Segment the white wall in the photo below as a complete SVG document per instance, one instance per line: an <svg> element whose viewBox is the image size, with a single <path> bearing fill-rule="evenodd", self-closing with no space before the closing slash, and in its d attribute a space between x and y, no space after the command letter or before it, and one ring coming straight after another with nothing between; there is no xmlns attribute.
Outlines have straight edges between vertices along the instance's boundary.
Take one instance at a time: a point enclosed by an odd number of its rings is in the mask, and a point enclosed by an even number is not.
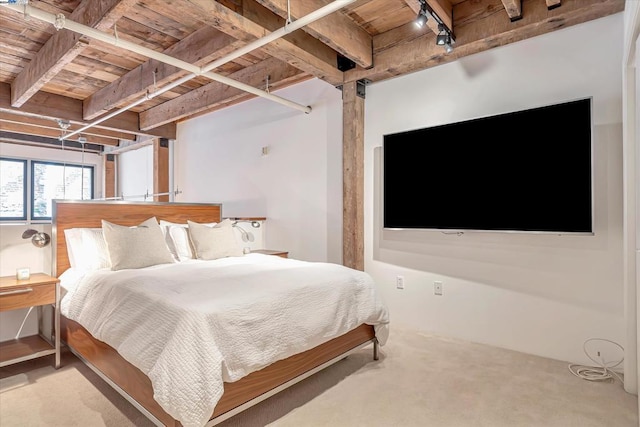
<svg viewBox="0 0 640 427"><path fill-rule="evenodd" d="M116 196L124 195L125 199L129 201L145 201L144 194L154 194L154 178L153 145L148 145L137 149L120 153L116 157L117 179L116 181L117 185ZM147 201L152 201L153 197L147 199Z"/></svg>
<svg viewBox="0 0 640 427"><path fill-rule="evenodd" d="M39 231L44 231L51 235L51 224L33 224L28 226L24 223L14 223L12 224L0 224L0 276L6 276L15 275L17 268L28 267L32 273L41 272L51 274L52 249L50 245L44 248L38 248L32 245L30 240L22 239L21 235L28 228L33 228ZM73 151L5 143L0 143L0 156L38 160L57 161L65 161L82 164L82 156L80 152ZM16 310L0 313L0 342L14 337L25 315L28 310ZM84 153L84 164L94 166L94 182L98 184L103 182L103 168L102 157L96 154ZM34 309L23 331L22 336L32 335L37 332L37 327ZM95 198L102 198L102 185L97 185L94 191Z"/></svg>
<svg viewBox="0 0 640 427"><path fill-rule="evenodd" d="M622 13L611 16L467 57L458 61L368 87L365 111L365 196L366 269L375 278L390 306L393 323L442 335L456 337L562 360L593 364L582 352L584 340L594 337L610 339L623 345L625 341L622 272L622 188L621 63ZM379 149L384 134L425 127L581 98L593 96L595 128L595 236L567 236L485 233L470 233L459 236L423 231L381 231ZM444 282L444 296L433 296L433 280ZM620 353L608 348L602 351L608 361L621 358ZM395 290L395 275L405 275L405 290ZM556 123L540 123L551 131L563 123L561 116Z"/></svg>
<svg viewBox="0 0 640 427"><path fill-rule="evenodd" d="M148 145L135 150L126 151L119 154L116 161L117 167L118 196L124 195L126 201L143 201L152 202L154 197L143 198L145 194L154 194L153 179L153 145ZM248 248L252 250L264 248L264 238L266 226L264 221L256 221L261 225L257 228L252 226L253 221L239 221L235 230L236 238L243 249ZM172 167L170 167L170 184L169 193L179 188L181 192L182 188L176 186ZM250 239L249 234L253 236L253 240L244 241L242 232L237 228L239 227L247 232L246 238ZM197 200L187 200L183 197L174 195L172 201L199 201Z"/></svg>
<svg viewBox="0 0 640 427"><path fill-rule="evenodd" d="M264 247L269 249L288 250L291 257L315 260L341 262L342 234L342 168L341 164L342 136L341 92L321 81L311 80L277 92L277 95L313 107L311 114L306 114L263 99L254 100L178 124L177 140L174 146L174 182L183 192L174 199L179 202L217 202L223 204L223 216L266 216ZM262 156L262 147L268 147L268 155Z"/></svg>
<svg viewBox="0 0 640 427"><path fill-rule="evenodd" d="M495 49L417 73L368 86L365 107L365 268L374 278L390 308L392 324L568 361L591 364L582 351L583 341L594 336L624 343L622 264L622 180L621 57L622 13ZM429 232L381 232L379 201L379 154L384 134L571 100L588 96L594 98L595 182L595 237L474 233L458 237ZM223 202L225 215L263 215L267 217L266 247L289 250L293 256L302 259L341 262L342 185L340 92L316 79L279 92L281 96L314 106L309 116L263 100L255 100L179 124L175 158L176 183L184 192L177 201ZM432 283L436 279L444 282L444 296L434 297ZM405 275L406 290L395 290L395 275ZM609 347L601 352L609 360L620 355ZM261 157L261 146L270 146L270 155Z"/></svg>
<svg viewBox="0 0 640 427"><path fill-rule="evenodd" d="M640 163L637 159L640 154L637 141L637 129L640 122L637 112L640 101L640 94L637 89L640 76L638 57L640 53L640 46L637 42L640 31L640 4L636 1L626 1L624 15L623 72L623 150L624 166L623 171L625 184L624 189L624 238L623 243L624 275L626 335L624 368L625 372L624 382L625 388L628 392L637 394L638 386L638 324L639 319L637 315L638 297L637 289L640 282L640 270L636 270L640 257L640 214L638 193L640 188L637 184L640 180L640 172L636 167Z"/></svg>

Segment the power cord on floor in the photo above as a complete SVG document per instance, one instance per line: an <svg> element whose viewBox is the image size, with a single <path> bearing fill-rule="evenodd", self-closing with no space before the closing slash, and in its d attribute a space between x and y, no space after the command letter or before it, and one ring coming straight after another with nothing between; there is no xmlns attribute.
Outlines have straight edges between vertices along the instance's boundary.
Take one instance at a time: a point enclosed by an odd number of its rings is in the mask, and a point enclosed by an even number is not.
<svg viewBox="0 0 640 427"><path fill-rule="evenodd" d="M572 374L580 378L590 381L600 381L611 380L615 381L615 377L623 383L622 377L611 369L620 365L623 361L624 357L619 360L620 361L606 363L601 356L599 361L590 356L586 347L589 342L596 341L601 341L610 343L618 347L624 355L624 348L619 344L611 340L600 338L592 338L587 340L583 344L583 349L586 356L596 364L596 366L589 366L577 364L569 364L568 368ZM598 356L600 356L600 352L598 352Z"/></svg>

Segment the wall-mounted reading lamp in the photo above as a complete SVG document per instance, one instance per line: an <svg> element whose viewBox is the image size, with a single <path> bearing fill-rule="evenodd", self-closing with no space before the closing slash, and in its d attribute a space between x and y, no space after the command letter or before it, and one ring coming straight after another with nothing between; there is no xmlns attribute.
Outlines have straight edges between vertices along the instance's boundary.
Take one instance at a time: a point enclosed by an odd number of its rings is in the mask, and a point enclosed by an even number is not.
<svg viewBox="0 0 640 427"><path fill-rule="evenodd" d="M30 238L33 245L37 247L42 248L46 246L50 243L50 237L47 233L43 232L39 232L34 229L28 229L22 233L22 239L26 239Z"/></svg>
<svg viewBox="0 0 640 427"><path fill-rule="evenodd" d="M251 231L248 231L241 227L238 223L240 221L235 221L232 226L236 228L240 231L242 240L245 242L254 242L255 238L255 237ZM254 228L259 228L261 225L259 221L244 221L246 222L250 222L251 226Z"/></svg>

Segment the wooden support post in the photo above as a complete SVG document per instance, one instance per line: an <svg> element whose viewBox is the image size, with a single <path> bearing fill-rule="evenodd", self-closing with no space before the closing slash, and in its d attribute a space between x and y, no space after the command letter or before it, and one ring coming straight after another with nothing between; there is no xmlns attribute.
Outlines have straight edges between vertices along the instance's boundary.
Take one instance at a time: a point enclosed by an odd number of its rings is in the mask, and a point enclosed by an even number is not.
<svg viewBox="0 0 640 427"><path fill-rule="evenodd" d="M153 147L153 158L154 170L153 174L154 178L153 190L154 194L161 193L165 193L169 192L169 140L165 138L159 138L154 141ZM154 201L169 202L169 195L163 196L154 196Z"/></svg>
<svg viewBox="0 0 640 427"><path fill-rule="evenodd" d="M104 193L103 197L107 198L111 198L116 196L116 154L106 154L104 157Z"/></svg>
<svg viewBox="0 0 640 427"><path fill-rule="evenodd" d="M364 83L360 81L346 83L342 86L343 98L343 265L360 270L364 270Z"/></svg>

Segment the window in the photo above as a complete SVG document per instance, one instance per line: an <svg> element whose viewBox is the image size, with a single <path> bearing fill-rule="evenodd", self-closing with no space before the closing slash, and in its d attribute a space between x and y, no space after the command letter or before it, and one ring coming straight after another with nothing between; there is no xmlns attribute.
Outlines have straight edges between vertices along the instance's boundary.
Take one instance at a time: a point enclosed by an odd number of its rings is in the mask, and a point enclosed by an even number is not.
<svg viewBox="0 0 640 427"><path fill-rule="evenodd" d="M1 158L0 163L0 221L18 220L35 221L50 220L52 215L52 199L81 199L88 200L93 198L94 178L94 167L43 161Z"/></svg>
<svg viewBox="0 0 640 427"><path fill-rule="evenodd" d="M0 220L26 220L26 206L27 194L26 190L27 186L26 182L27 160L0 158Z"/></svg>

